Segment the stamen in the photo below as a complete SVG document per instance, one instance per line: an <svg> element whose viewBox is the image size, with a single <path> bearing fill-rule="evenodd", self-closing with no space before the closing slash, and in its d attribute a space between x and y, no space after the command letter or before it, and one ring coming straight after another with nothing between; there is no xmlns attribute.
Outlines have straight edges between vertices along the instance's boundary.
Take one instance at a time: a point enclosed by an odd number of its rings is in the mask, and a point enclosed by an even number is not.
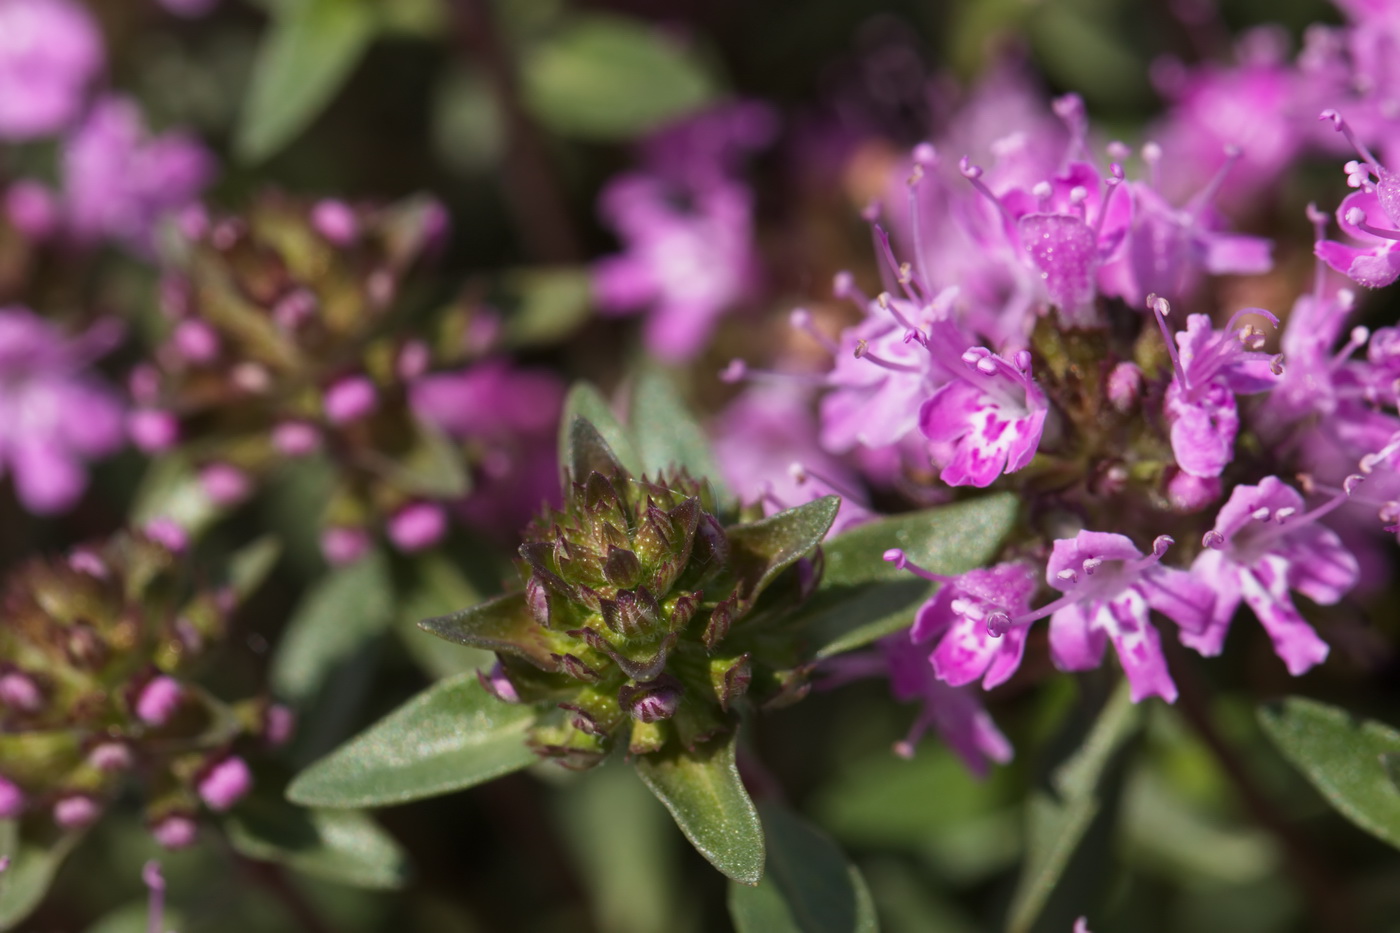
<svg viewBox="0 0 1400 933"><path fill-rule="evenodd" d="M1153 141L1147 141L1141 149L1141 156L1148 169L1148 185L1155 190L1160 188L1160 164L1162 157L1162 151L1160 145Z"/></svg>
<svg viewBox="0 0 1400 933"><path fill-rule="evenodd" d="M1348 223L1363 231L1379 238L1394 240L1400 240L1400 231L1377 227L1368 223L1366 213L1362 208L1352 207L1346 212L1345 217Z"/></svg>
<svg viewBox="0 0 1400 933"><path fill-rule="evenodd" d="M1320 113L1319 120L1330 120L1333 124L1335 129L1343 135L1363 159L1375 175L1379 179L1381 168L1380 164L1373 154L1356 138L1349 125L1341 115L1335 109L1326 109Z"/></svg>
<svg viewBox="0 0 1400 933"><path fill-rule="evenodd" d="M794 461L789 465L788 470L789 475L799 486L804 485L813 478L838 494L844 499L858 500L864 497L844 483L834 479L825 473L812 470L799 461Z"/></svg>
<svg viewBox="0 0 1400 933"><path fill-rule="evenodd" d="M1116 162L1110 165L1110 175L1104 182L1108 189L1100 205L1099 214L1095 222L1094 233L1096 243L1100 241L1104 225L1109 212L1109 208L1124 179L1124 173L1121 165Z"/></svg>
<svg viewBox="0 0 1400 933"><path fill-rule="evenodd" d="M982 180L983 170L979 167L971 164L968 157L964 155L959 164L961 174L972 183L976 190L993 203L999 212L1008 223L1014 221L1008 210Z"/></svg>
<svg viewBox="0 0 1400 933"><path fill-rule="evenodd" d="M1224 149L1226 160L1207 184L1205 188L1192 198L1188 212L1193 222L1198 218L1204 209L1213 202L1221 187L1226 177L1241 157L1241 151L1239 147L1232 145L1227 145Z"/></svg>
<svg viewBox="0 0 1400 933"><path fill-rule="evenodd" d="M856 359L866 359L883 368L898 372L917 373L923 372L920 367L909 364L899 363L885 359L869 351L867 340L861 339L857 343L854 353Z"/></svg>
<svg viewBox="0 0 1400 933"><path fill-rule="evenodd" d="M933 582L948 583L954 582L957 578L934 573L909 560L904 551L898 548L893 548L885 551L882 558L887 562L893 563L898 570L906 570L919 577Z"/></svg>
<svg viewBox="0 0 1400 933"><path fill-rule="evenodd" d="M1164 339L1178 380L1183 390L1189 393L1190 386L1182 365L1174 337L1166 323L1166 317L1170 312L1170 303L1154 294L1150 294L1147 299L1147 307L1153 311Z"/></svg>
<svg viewBox="0 0 1400 933"><path fill-rule="evenodd" d="M1210 530L1203 535L1202 546L1209 549L1218 550L1222 548L1226 541L1225 537L1220 533L1214 530Z"/></svg>
<svg viewBox="0 0 1400 933"><path fill-rule="evenodd" d="M932 280L927 267L926 252L924 246L917 189L924 176L924 164L933 165L937 157L933 147L925 142L916 147L913 154L916 163L910 179L908 199L912 240L920 278L925 287L931 287Z"/></svg>
<svg viewBox="0 0 1400 933"><path fill-rule="evenodd" d="M1314 313L1319 313L1324 299L1324 277L1326 273L1326 266L1321 256L1315 255L1314 260L1314 278L1312 294L1314 305ZM1309 202L1306 208L1306 216L1313 226L1315 243L1325 240L1328 226L1328 215L1317 208L1315 203Z"/></svg>
<svg viewBox="0 0 1400 933"><path fill-rule="evenodd" d="M843 271L836 274L833 280L833 295L838 298L849 299L856 303L862 312L868 311L870 300L865 294L855 283L854 276L848 271Z"/></svg>
<svg viewBox="0 0 1400 933"><path fill-rule="evenodd" d="M835 355L839 353L839 345L830 337L817 328L809 311L803 308L799 308L792 311L789 318L790 326L809 335L831 354Z"/></svg>
<svg viewBox="0 0 1400 933"><path fill-rule="evenodd" d="M751 367L743 360L735 358L719 373L720 380L728 384L733 384L741 382L787 384L798 383L818 385L825 385L828 377L824 374L802 373L789 373L758 369Z"/></svg>

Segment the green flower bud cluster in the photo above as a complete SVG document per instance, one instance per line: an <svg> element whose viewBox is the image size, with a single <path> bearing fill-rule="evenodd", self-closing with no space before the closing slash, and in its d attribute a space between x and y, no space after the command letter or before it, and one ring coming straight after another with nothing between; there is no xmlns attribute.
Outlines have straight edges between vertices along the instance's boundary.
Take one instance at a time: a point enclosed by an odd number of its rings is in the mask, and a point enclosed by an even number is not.
<svg viewBox="0 0 1400 933"><path fill-rule="evenodd" d="M791 638L782 637L781 620L812 591L820 574L820 562L807 559L834 517L835 499L754 522L726 522L708 485L678 470L652 478L628 475L595 434L592 463L575 464L562 510L544 515L528 529L519 553L524 590L448 617L424 621L424 628L449 640L497 651L500 668L482 680L502 698L552 708L531 730L528 741L538 753L574 770L592 767L621 741L631 755L649 755L675 744L686 750L734 728L736 703L746 697L765 703L801 695L804 674Z"/></svg>
<svg viewBox="0 0 1400 933"><path fill-rule="evenodd" d="M193 458L215 503L228 505L246 495L254 483L293 457L324 456L338 474L326 517L331 526L362 528L421 499L456 499L467 491L467 477L450 442L412 416L408 385L432 366L459 363L466 352L456 345L439 354L424 341L400 337L411 302L403 299L412 272L443 235L444 211L433 201L417 198L377 208L307 203L269 194L253 202L246 214L212 219L200 235L183 246L161 286L168 333L152 364L133 373L132 389L140 408L135 423L149 426L148 451L180 442Z"/></svg>
<svg viewBox="0 0 1400 933"><path fill-rule="evenodd" d="M5 581L0 608L0 781L7 791L8 817L28 812L73 830L95 819L131 776L140 776L146 793L148 818L154 828L172 816L184 821L200 807L200 799L219 810L230 804L247 788L247 767L231 754L236 741L276 733L279 716L263 699L226 706L189 680L196 663L221 641L238 597L233 588L201 588L193 586L176 529L167 526L146 534L120 534L99 547L77 549L65 559L36 559L18 568ZM183 841L172 835L161 840L174 847Z"/></svg>

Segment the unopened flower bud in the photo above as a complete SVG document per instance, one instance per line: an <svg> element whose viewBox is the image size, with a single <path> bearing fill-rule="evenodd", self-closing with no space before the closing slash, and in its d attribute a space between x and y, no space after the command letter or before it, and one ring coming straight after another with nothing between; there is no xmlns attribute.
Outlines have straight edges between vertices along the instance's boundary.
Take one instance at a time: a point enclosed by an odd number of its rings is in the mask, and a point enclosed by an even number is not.
<svg viewBox="0 0 1400 933"><path fill-rule="evenodd" d="M182 526L171 519L162 517L154 519L147 523L143 530L147 537L175 553L182 553L188 546L188 535Z"/></svg>
<svg viewBox="0 0 1400 933"><path fill-rule="evenodd" d="M136 715L146 724L159 727L167 723L180 705L183 695L183 689L179 682L167 675L158 675L142 688L135 705Z"/></svg>
<svg viewBox="0 0 1400 933"><path fill-rule="evenodd" d="M151 834L157 843L166 849L172 851L187 848L195 842L198 836L198 825L190 816L181 814L172 814L159 819L151 828Z"/></svg>
<svg viewBox="0 0 1400 933"><path fill-rule="evenodd" d="M296 421L288 421L277 425L272 432L272 444L279 453L289 457L301 457L313 452L320 446L321 440L319 432L312 424Z"/></svg>
<svg viewBox="0 0 1400 933"><path fill-rule="evenodd" d="M188 319L183 321L176 327L171 339L173 346L181 358L189 362L198 364L211 362L219 355L220 344L217 332L207 322L197 319Z"/></svg>
<svg viewBox="0 0 1400 933"><path fill-rule="evenodd" d="M489 672L478 670L478 680L487 691L497 698L505 702L514 703L519 702L520 698L514 686L505 674L502 666L498 661Z"/></svg>
<svg viewBox="0 0 1400 933"><path fill-rule="evenodd" d="M291 739L295 731L296 721L295 713L285 705L273 703L266 708L263 718L263 739L270 748L278 748L287 744Z"/></svg>
<svg viewBox="0 0 1400 933"><path fill-rule="evenodd" d="M649 723L669 718L674 715L679 705L683 693L680 683L672 677L664 676L651 682L639 684L624 684L619 690L618 701L633 719Z"/></svg>
<svg viewBox="0 0 1400 933"><path fill-rule="evenodd" d="M351 526L332 526L323 532L321 538L322 553L327 562L333 566L346 566L359 560L369 552L372 543L369 534L365 529Z"/></svg>
<svg viewBox="0 0 1400 933"><path fill-rule="evenodd" d="M250 791L252 784L252 775L243 759L237 756L229 756L217 762L209 768L198 782L196 790L209 808L221 813L231 808Z"/></svg>
<svg viewBox="0 0 1400 933"><path fill-rule="evenodd" d="M1136 404L1140 396L1142 387L1142 372L1136 365L1130 362L1121 362L1114 367L1109 374L1107 382L1107 392L1110 403L1120 412L1127 412Z"/></svg>
<svg viewBox="0 0 1400 933"><path fill-rule="evenodd" d="M236 505L246 499L251 491L252 481L246 472L230 464L224 463L214 463L203 468L199 474L200 485L211 501L217 505L225 507Z"/></svg>
<svg viewBox="0 0 1400 933"><path fill-rule="evenodd" d="M25 796L22 790L15 784L4 777L0 777L0 819L13 819L19 816L23 811L25 802Z"/></svg>
<svg viewBox="0 0 1400 933"><path fill-rule="evenodd" d="M35 681L27 675L14 671L9 671L0 676L0 704L21 713L35 713L43 706L43 695Z"/></svg>
<svg viewBox="0 0 1400 933"><path fill-rule="evenodd" d="M131 412L127 419L127 432L133 444L144 453L152 454L164 451L173 446L179 438L179 422L173 414L166 411L151 409L140 409Z"/></svg>
<svg viewBox="0 0 1400 933"><path fill-rule="evenodd" d="M312 208L310 219L312 227L330 242L338 246L348 246L358 235L359 225L353 209L343 202L335 199L326 199L316 203Z"/></svg>
<svg viewBox="0 0 1400 933"><path fill-rule="evenodd" d="M96 800L85 794L74 794L60 798L53 807L53 819L58 826L65 829L79 829L91 825L100 815L101 809Z"/></svg>
<svg viewBox="0 0 1400 933"><path fill-rule="evenodd" d="M110 773L116 773L128 770L132 764L132 755L130 749L125 743L117 741L105 741L92 748L87 757L88 764L100 771Z"/></svg>
<svg viewBox="0 0 1400 933"><path fill-rule="evenodd" d="M332 423L343 424L360 419L372 413L378 405L378 394L373 382L365 376L350 376L341 379L327 388L323 401L323 405L326 416Z"/></svg>
<svg viewBox="0 0 1400 933"><path fill-rule="evenodd" d="M390 539L401 552L410 553L423 550L437 543L444 536L447 526L446 514L442 507L434 503L420 502L407 505L388 520L387 532Z"/></svg>
<svg viewBox="0 0 1400 933"><path fill-rule="evenodd" d="M1222 492L1222 483L1218 477L1199 477L1178 469L1168 480L1166 492L1174 510L1184 513L1196 512L1218 499Z"/></svg>

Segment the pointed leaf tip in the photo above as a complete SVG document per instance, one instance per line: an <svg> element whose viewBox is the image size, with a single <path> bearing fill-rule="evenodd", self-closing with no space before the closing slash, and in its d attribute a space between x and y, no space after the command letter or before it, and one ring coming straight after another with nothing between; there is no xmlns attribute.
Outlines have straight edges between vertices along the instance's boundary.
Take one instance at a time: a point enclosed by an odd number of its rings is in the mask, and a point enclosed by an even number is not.
<svg viewBox="0 0 1400 933"><path fill-rule="evenodd" d="M636 761L637 771L643 782L666 807L683 833L700 854L729 878L746 885L756 885L764 874L764 837L757 811L739 776L735 756L735 734L731 734L700 746L692 754L673 749L668 753L641 756Z"/></svg>

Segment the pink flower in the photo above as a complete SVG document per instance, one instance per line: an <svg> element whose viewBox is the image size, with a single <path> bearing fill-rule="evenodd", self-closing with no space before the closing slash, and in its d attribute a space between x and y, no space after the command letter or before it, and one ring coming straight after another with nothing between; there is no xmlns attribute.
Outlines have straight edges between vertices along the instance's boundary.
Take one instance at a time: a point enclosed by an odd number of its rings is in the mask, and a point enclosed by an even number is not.
<svg viewBox="0 0 1400 933"><path fill-rule="evenodd" d="M1359 579L1359 564L1334 532L1317 523L1316 519L1346 501L1342 496L1308 514L1301 514L1305 505L1301 494L1272 475L1257 484L1237 486L1217 515L1215 526L1204 538L1205 549L1194 561L1190 574L1217 594L1207 628L1182 632L1182 642L1208 656L1219 654L1233 617L1241 601L1249 605L1272 639L1276 651L1292 675L1299 675L1326 658L1329 649L1295 607L1289 594L1294 589L1320 604L1335 604Z"/></svg>
<svg viewBox="0 0 1400 933"><path fill-rule="evenodd" d="M146 724L158 727L167 723L181 704L184 692L179 682L167 675L158 675L142 688L135 703L135 713Z"/></svg>
<svg viewBox="0 0 1400 933"><path fill-rule="evenodd" d="M965 368L937 390L922 405L919 412L920 431L934 444L935 459L944 463L939 477L951 485L989 486L1001 473L1012 473L1024 468L1034 455L1041 438L1048 407L1046 397L1030 376L1030 352L1019 351L1012 364L983 347L971 347L960 356Z"/></svg>
<svg viewBox="0 0 1400 933"><path fill-rule="evenodd" d="M1082 530L1074 539L1056 539L1046 571L1046 582L1067 594L1023 620L1012 619L1013 626L1049 614L1052 661L1063 670L1086 670L1099 666L1106 643L1112 641L1127 678L1134 703L1154 694L1172 703L1178 694L1162 653L1158 632L1148 619L1153 608L1174 620L1183 630L1199 632L1207 626L1215 596L1207 586L1187 572L1161 566L1159 561L1172 542L1166 535L1156 539L1152 553L1145 556L1123 535Z"/></svg>
<svg viewBox="0 0 1400 933"><path fill-rule="evenodd" d="M198 836L198 826L191 817L181 814L173 814L162 818L151 827L151 833L156 842L164 848L172 851L187 848L194 844Z"/></svg>
<svg viewBox="0 0 1400 933"><path fill-rule="evenodd" d="M0 819L8 820L17 818L23 811L25 803L25 796L22 790L14 783L0 775Z"/></svg>
<svg viewBox="0 0 1400 933"><path fill-rule="evenodd" d="M437 543L446 534L447 524L446 513L440 505L427 502L418 502L407 505L389 518L387 530L390 539L401 552L410 553L426 549Z"/></svg>
<svg viewBox="0 0 1400 933"><path fill-rule="evenodd" d="M22 140L52 134L69 125L82 111L88 86L103 66L104 54L101 33L84 5L66 0L0 0L0 139Z"/></svg>
<svg viewBox="0 0 1400 933"><path fill-rule="evenodd" d="M32 513L47 514L63 511L75 502L87 484L85 461L115 451L123 439L123 411L112 388L86 371L93 360L109 351L119 339L119 328L103 323L70 340L25 308L13 307L0 310L0 470L11 469L21 503Z"/></svg>
<svg viewBox="0 0 1400 933"><path fill-rule="evenodd" d="M101 808L94 798L85 794L72 794L61 797L53 806L53 819L60 828L72 830L84 828L95 822L101 814Z"/></svg>

